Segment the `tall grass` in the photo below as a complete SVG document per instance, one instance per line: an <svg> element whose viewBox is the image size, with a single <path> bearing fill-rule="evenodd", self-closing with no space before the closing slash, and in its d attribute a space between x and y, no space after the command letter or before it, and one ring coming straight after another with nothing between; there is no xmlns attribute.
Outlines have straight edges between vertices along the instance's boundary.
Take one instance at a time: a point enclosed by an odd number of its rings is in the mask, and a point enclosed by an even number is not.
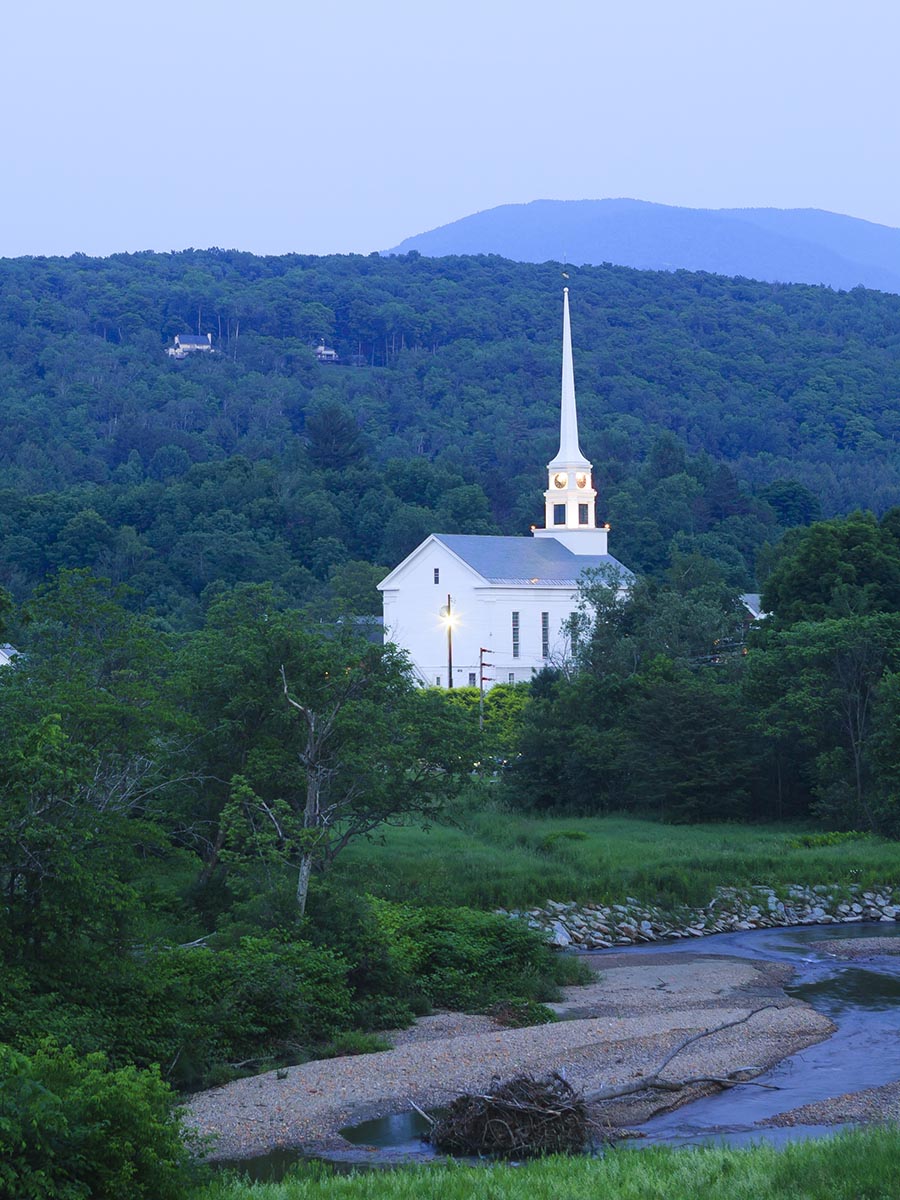
<svg viewBox="0 0 900 1200"><path fill-rule="evenodd" d="M810 847L797 844L804 827L727 825L672 826L626 816L588 818L542 817L505 810L491 800L489 792L474 793L450 815L450 822L424 831L413 827L388 830L379 842L359 843L347 851L337 868L347 881L383 897L429 904L524 907L548 900L617 901L626 896L664 905L704 905L718 885L854 884L900 884L900 844L874 838Z"/></svg>
<svg viewBox="0 0 900 1200"><path fill-rule="evenodd" d="M237 1181L218 1181L195 1200L473 1200L667 1200L836 1200L897 1200L900 1190L897 1164L900 1159L900 1133L891 1128L842 1134L834 1138L788 1145L781 1150L767 1145L740 1150L712 1148L673 1150L664 1148L611 1152L604 1158L553 1158L517 1167L498 1165L479 1167L444 1165L338 1176L319 1168L303 1169L297 1177L278 1184L251 1184Z"/></svg>

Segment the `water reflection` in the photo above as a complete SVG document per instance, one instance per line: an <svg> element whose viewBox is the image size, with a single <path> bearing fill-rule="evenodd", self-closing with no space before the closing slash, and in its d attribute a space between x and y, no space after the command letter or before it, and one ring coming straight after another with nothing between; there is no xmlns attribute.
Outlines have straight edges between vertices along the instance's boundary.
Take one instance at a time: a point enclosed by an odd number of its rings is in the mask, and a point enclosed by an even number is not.
<svg viewBox="0 0 900 1200"><path fill-rule="evenodd" d="M789 988L790 994L802 999L833 1019L850 1007L873 1012L885 1012L900 1006L900 966L894 974L848 965L845 969L814 981L795 985Z"/></svg>
<svg viewBox="0 0 900 1200"><path fill-rule="evenodd" d="M367 1145L379 1148L389 1147L397 1149L407 1145L416 1150L421 1150L423 1137L429 1132L431 1125L427 1118L415 1111L389 1115L339 1130L340 1134L353 1145L362 1146Z"/></svg>

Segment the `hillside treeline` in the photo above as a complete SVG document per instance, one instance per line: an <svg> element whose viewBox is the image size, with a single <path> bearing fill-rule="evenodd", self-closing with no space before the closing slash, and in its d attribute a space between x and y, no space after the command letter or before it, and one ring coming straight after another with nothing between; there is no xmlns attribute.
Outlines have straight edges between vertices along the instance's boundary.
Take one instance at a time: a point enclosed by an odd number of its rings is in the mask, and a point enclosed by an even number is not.
<svg viewBox="0 0 900 1200"><path fill-rule="evenodd" d="M326 612L378 610L372 581L431 531L524 533L541 514L544 465L557 448L561 268L494 258L267 257L213 251L0 261L0 579L19 600L58 568L87 568L134 587L136 597L176 628L199 626L211 593L236 581L273 581L292 603ZM685 272L663 274L606 266L570 272L581 441L595 465L600 514L613 525L613 551L630 567L659 576L675 555L699 552L717 562L733 587L751 589L769 565L761 550L793 526L861 505L880 513L900 492L895 441L900 424L900 298L867 291L772 285ZM176 361L164 354L176 333L212 333L216 353ZM313 348L323 339L340 353L339 365L317 364Z"/></svg>

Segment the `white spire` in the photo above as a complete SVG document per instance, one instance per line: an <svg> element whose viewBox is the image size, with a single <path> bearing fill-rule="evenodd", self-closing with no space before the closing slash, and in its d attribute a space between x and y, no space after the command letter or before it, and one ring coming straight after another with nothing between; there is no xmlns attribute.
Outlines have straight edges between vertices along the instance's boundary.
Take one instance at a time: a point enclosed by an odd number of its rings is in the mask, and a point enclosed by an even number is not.
<svg viewBox="0 0 900 1200"><path fill-rule="evenodd" d="M597 528L595 513L596 494L591 477L592 464L583 455L579 447L568 295L568 288L564 288L563 345L560 432L560 447L556 456L548 465L548 487L544 494L545 504L545 529L532 529L535 537L554 537L575 554L607 554L607 527Z"/></svg>
<svg viewBox="0 0 900 1200"><path fill-rule="evenodd" d="M582 467L590 471L591 465L581 451L579 445L570 320L568 293L568 286L564 290L562 378L561 389L560 446L557 455L548 465L551 469L561 465L575 468Z"/></svg>

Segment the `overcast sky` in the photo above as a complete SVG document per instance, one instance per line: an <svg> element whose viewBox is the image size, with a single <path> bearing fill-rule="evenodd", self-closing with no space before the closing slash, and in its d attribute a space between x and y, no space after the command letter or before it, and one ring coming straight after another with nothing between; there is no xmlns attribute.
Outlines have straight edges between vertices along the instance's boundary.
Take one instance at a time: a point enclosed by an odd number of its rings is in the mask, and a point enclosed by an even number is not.
<svg viewBox="0 0 900 1200"><path fill-rule="evenodd" d="M311 2L304 0L185 0L173 6L130 0L33 0L4 9L0 95L4 169L0 255L90 253L217 246L260 252L371 252L482 209L535 199L632 198L696 207L759 206L822 208L900 227L900 2L889 0L418 0Z"/></svg>

